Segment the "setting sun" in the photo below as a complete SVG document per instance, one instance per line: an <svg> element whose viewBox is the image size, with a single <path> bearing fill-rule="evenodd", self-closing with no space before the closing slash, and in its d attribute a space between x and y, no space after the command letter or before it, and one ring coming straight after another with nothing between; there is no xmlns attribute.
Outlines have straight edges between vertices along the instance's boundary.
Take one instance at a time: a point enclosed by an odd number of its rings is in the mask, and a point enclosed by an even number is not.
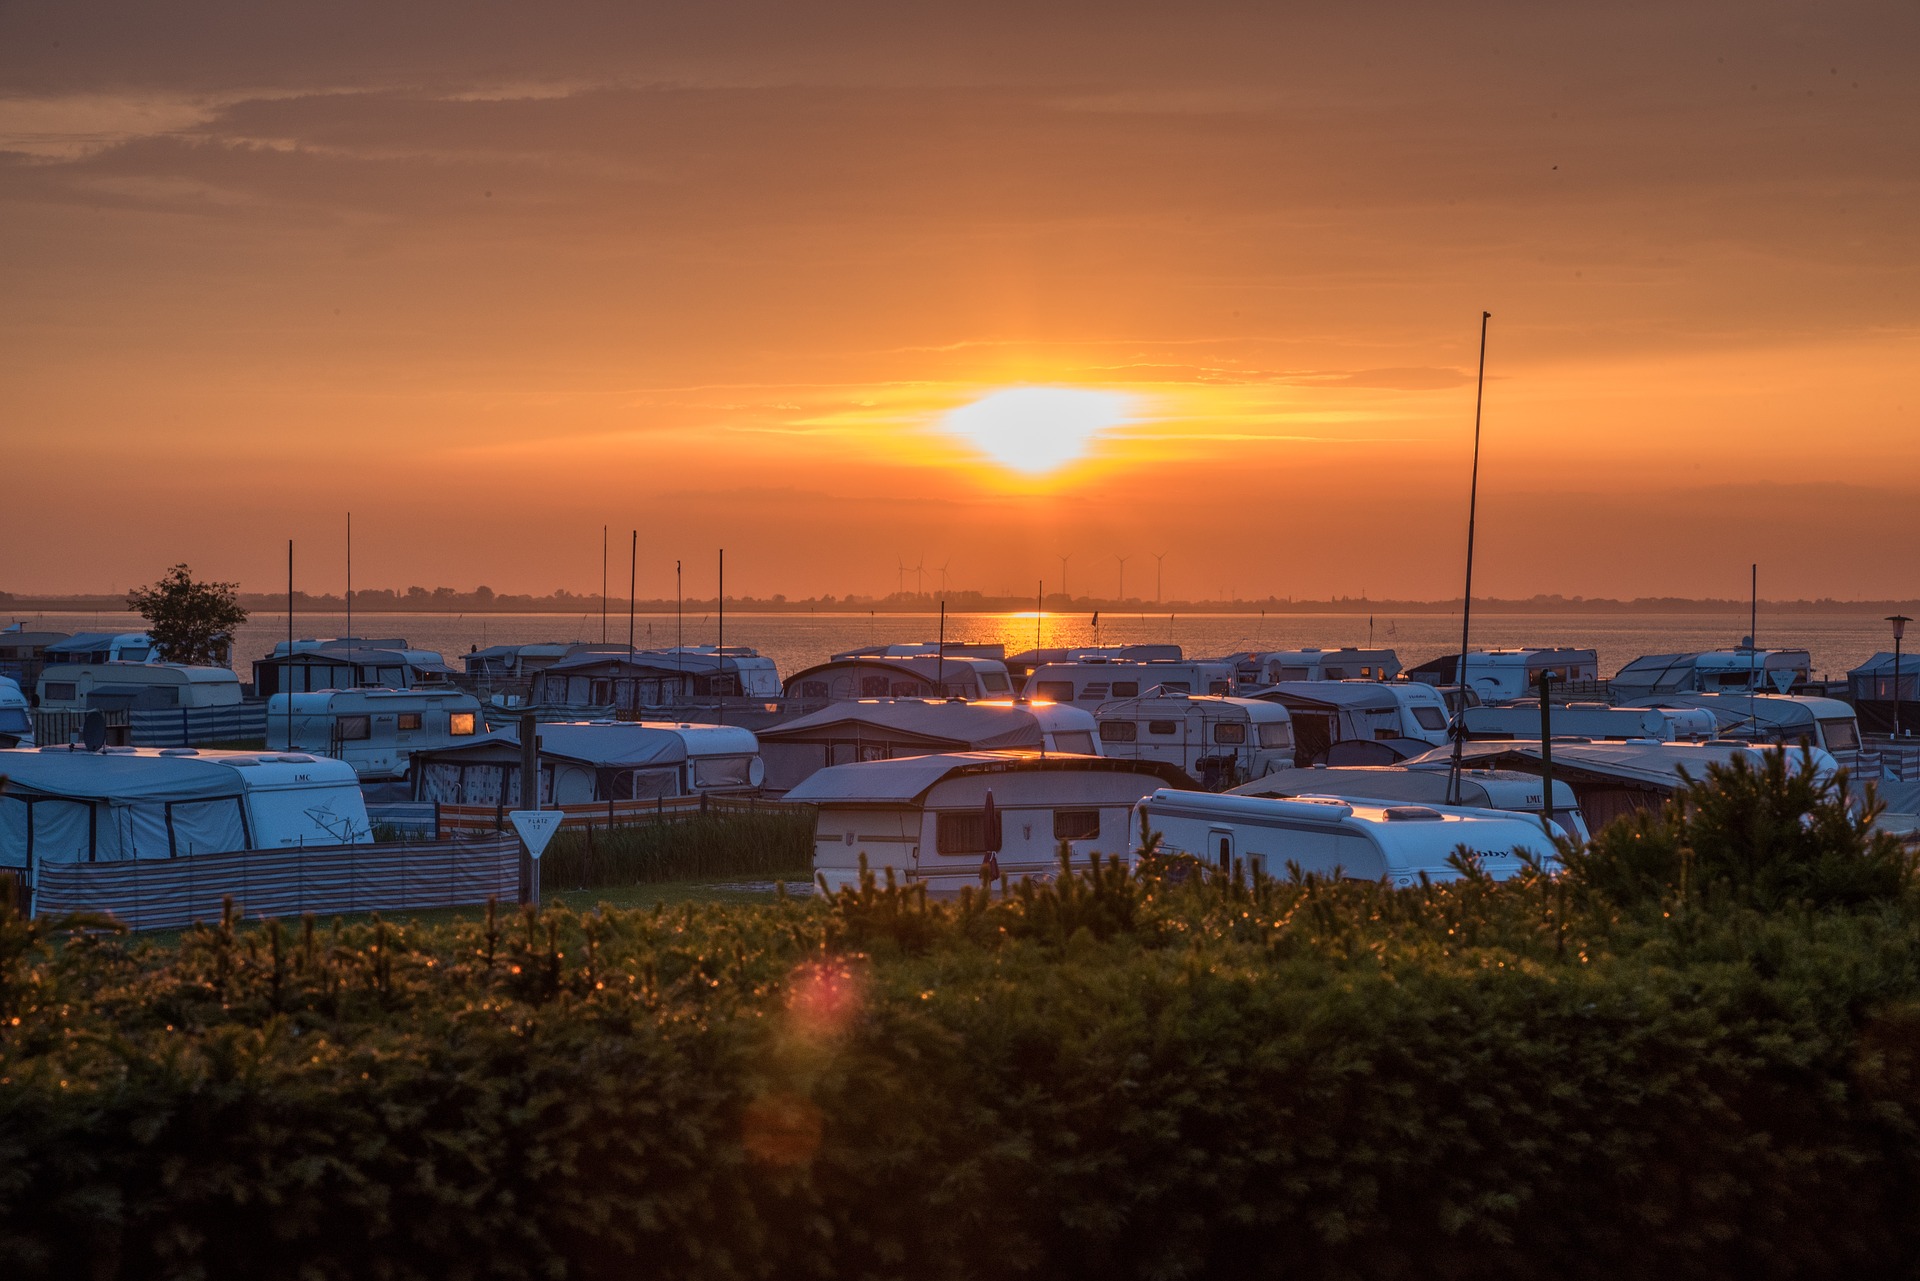
<svg viewBox="0 0 1920 1281"><path fill-rule="evenodd" d="M1131 399L1123 394L1052 387L1025 387L996 392L946 414L941 423L945 430L966 440L983 454L1010 469L1033 475L1051 472L1083 456L1100 433L1128 421Z"/></svg>

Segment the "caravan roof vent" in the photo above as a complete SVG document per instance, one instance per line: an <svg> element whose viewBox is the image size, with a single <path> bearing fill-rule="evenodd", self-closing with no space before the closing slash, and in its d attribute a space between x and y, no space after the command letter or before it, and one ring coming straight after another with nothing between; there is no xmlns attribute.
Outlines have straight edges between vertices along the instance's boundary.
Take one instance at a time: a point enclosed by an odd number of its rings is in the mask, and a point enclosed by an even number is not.
<svg viewBox="0 0 1920 1281"><path fill-rule="evenodd" d="M1401 805L1386 807L1383 812L1386 822L1441 821L1443 816L1437 811L1429 807Z"/></svg>
<svg viewBox="0 0 1920 1281"><path fill-rule="evenodd" d="M174 747L161 750L159 755L163 757L173 757L196 756L200 753L197 749L189 747Z"/></svg>
<svg viewBox="0 0 1920 1281"><path fill-rule="evenodd" d="M294 753L295 754L281 754L271 758L282 763L296 764L301 763L312 763L317 759L311 755Z"/></svg>

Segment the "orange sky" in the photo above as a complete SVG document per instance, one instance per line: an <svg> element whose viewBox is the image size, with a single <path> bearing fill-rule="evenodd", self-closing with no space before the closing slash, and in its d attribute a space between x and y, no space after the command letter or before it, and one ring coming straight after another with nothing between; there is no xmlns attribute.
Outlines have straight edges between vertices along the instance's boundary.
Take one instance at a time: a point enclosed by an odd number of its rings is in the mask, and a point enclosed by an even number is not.
<svg viewBox="0 0 1920 1281"><path fill-rule="evenodd" d="M948 565L953 587L1026 592L1037 578L1110 594L1124 554L1134 595L1164 551L1168 596L1458 593L1479 311L1492 310L1476 589L1486 594L1741 595L1755 559L1768 596L1920 596L1920 198L1920 9L1889 4L1302 4L505 6L12 4L0 24L0 403L8 481L0 591L84 591L151 580L173 561L270 591L296 538L311 591L340 589L342 512L355 512L357 584L596 590L601 524L642 529L641 594L669 592L674 556L705 564L722 544L739 593L890 592L899 560ZM1129 392L1136 416L1050 484L1020 483L938 430L941 413L1001 387L1032 383Z"/></svg>

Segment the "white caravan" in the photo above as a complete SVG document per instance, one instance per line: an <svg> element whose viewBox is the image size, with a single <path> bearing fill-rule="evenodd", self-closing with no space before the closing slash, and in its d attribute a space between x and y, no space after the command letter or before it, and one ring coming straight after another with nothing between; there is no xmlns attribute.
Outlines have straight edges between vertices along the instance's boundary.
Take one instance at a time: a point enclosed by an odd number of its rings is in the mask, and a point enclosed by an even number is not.
<svg viewBox="0 0 1920 1281"><path fill-rule="evenodd" d="M38 685L39 706L48 711L196 709L238 706L243 701L239 678L230 668L115 661L45 667Z"/></svg>
<svg viewBox="0 0 1920 1281"><path fill-rule="evenodd" d="M8 677L0 677L0 747L35 747L35 727L29 703L18 682Z"/></svg>
<svg viewBox="0 0 1920 1281"><path fill-rule="evenodd" d="M0 865L30 870L40 862L108 861L275 848L372 843L371 826L357 778L346 763L306 754L114 747L90 751L58 747L0 750L0 772L9 782L0 799Z"/></svg>
<svg viewBox="0 0 1920 1281"><path fill-rule="evenodd" d="M1133 831L1130 825L1134 805L1150 791L1184 782L1178 771L1156 762L1024 752L966 752L840 765L819 770L787 796L817 806L814 865L816 882L830 893L858 884L862 860L883 884L890 871L897 885L924 885L932 893L957 894L964 886L979 886L990 847L1006 881L1053 878L1063 843L1077 867L1085 869L1090 854L1127 858ZM986 807L990 798L994 808L990 826Z"/></svg>
<svg viewBox="0 0 1920 1281"><path fill-rule="evenodd" d="M1210 695L1166 695L1119 700L1101 705L1096 712L1102 754L1115 758L1155 760L1174 766L1207 790L1220 790L1294 764L1294 746L1290 717L1285 707L1275 702Z"/></svg>
<svg viewBox="0 0 1920 1281"><path fill-rule="evenodd" d="M1096 658L1078 662L1042 664L1027 680L1024 690L1026 698L1093 707L1116 699L1135 698L1154 693L1232 695L1234 680L1232 667L1225 662L1204 660L1180 661L1155 660L1140 662Z"/></svg>
<svg viewBox="0 0 1920 1281"><path fill-rule="evenodd" d="M1281 798L1320 797L1377 802L1443 805L1450 802L1449 777L1444 773L1392 765L1297 768L1282 770L1234 788L1228 794ZM1460 805L1532 816L1537 820L1542 808L1541 777L1514 770L1462 769L1458 797ZM1579 843L1587 842L1591 835L1570 784L1558 778L1553 783L1554 804L1549 819Z"/></svg>
<svg viewBox="0 0 1920 1281"><path fill-rule="evenodd" d="M1673 741L1678 738L1716 738L1713 717L1697 712L1669 714L1665 709L1578 703L1551 707L1548 729L1554 738L1578 737L1590 740L1634 740ZM1467 739L1540 739L1542 724L1538 700L1528 704L1468 708L1461 717ZM1688 733L1680 733L1679 720L1685 720Z"/></svg>
<svg viewBox="0 0 1920 1281"><path fill-rule="evenodd" d="M1791 745L1807 743L1831 753L1854 752L1860 747L1860 733L1854 708L1837 699L1814 696L1734 693L1698 693L1694 694L1671 694L1636 702L1631 706L1655 708L1670 716L1707 714L1716 722L1717 736Z"/></svg>
<svg viewBox="0 0 1920 1281"><path fill-rule="evenodd" d="M1326 763L1328 756L1368 750L1352 747L1357 743L1382 743L1386 758L1352 763L1383 763L1448 741L1449 712L1443 695L1433 687L1408 681L1318 681L1286 682L1258 692L1254 697L1286 705L1292 718L1298 764Z"/></svg>
<svg viewBox="0 0 1920 1281"><path fill-rule="evenodd" d="M148 632L112 633L78 633L47 645L44 650L45 666L56 667L99 664L108 662L155 663L164 660Z"/></svg>
<svg viewBox="0 0 1920 1281"><path fill-rule="evenodd" d="M1223 659L1234 667L1236 688L1242 691L1266 687L1282 682L1360 679L1365 680L1391 680L1401 673L1401 664L1394 649L1342 647L1330 650L1315 648L1265 652L1251 651L1232 654Z"/></svg>
<svg viewBox="0 0 1920 1281"><path fill-rule="evenodd" d="M1590 685L1598 681L1597 652L1591 649L1561 647L1494 649L1467 652L1465 683L1484 704L1535 694L1541 673L1552 671L1559 685ZM1408 673L1408 679L1434 686L1453 686L1461 683L1456 674L1458 655L1449 654L1412 668Z"/></svg>
<svg viewBox="0 0 1920 1281"><path fill-rule="evenodd" d="M1161 790L1142 800L1136 825L1159 835L1161 853L1191 855L1217 874L1231 874L1235 867L1283 878L1296 866L1302 873L1411 886L1423 876L1438 883L1458 879L1461 874L1448 861L1462 847L1478 856L1483 871L1500 881L1523 871L1522 852L1549 868L1558 868L1556 849L1539 821L1496 810L1409 804L1370 804L1363 801L1288 799Z"/></svg>
<svg viewBox="0 0 1920 1281"><path fill-rule="evenodd" d="M364 781L395 780L405 777L414 752L459 745L485 731L479 702L473 695L453 690L424 688L408 690L368 689L273 695L268 701L265 742L271 750L308 750L346 761Z"/></svg>

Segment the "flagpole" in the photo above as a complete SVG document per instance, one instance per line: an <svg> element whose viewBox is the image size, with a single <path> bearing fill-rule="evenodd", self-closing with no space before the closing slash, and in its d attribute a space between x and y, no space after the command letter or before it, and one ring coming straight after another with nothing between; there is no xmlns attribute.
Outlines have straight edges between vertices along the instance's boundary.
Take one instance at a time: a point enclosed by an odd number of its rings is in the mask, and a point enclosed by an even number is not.
<svg viewBox="0 0 1920 1281"><path fill-rule="evenodd" d="M1471 591L1477 499L1477 475L1480 446L1487 330L1490 313L1483 310L1474 428L1474 441L1470 487L1470 498L1461 648L1455 675L1460 690L1459 707L1455 714L1453 729L1453 745L1448 778L1448 804L1461 804L1460 778L1463 758L1466 675L1470 638Z"/></svg>

